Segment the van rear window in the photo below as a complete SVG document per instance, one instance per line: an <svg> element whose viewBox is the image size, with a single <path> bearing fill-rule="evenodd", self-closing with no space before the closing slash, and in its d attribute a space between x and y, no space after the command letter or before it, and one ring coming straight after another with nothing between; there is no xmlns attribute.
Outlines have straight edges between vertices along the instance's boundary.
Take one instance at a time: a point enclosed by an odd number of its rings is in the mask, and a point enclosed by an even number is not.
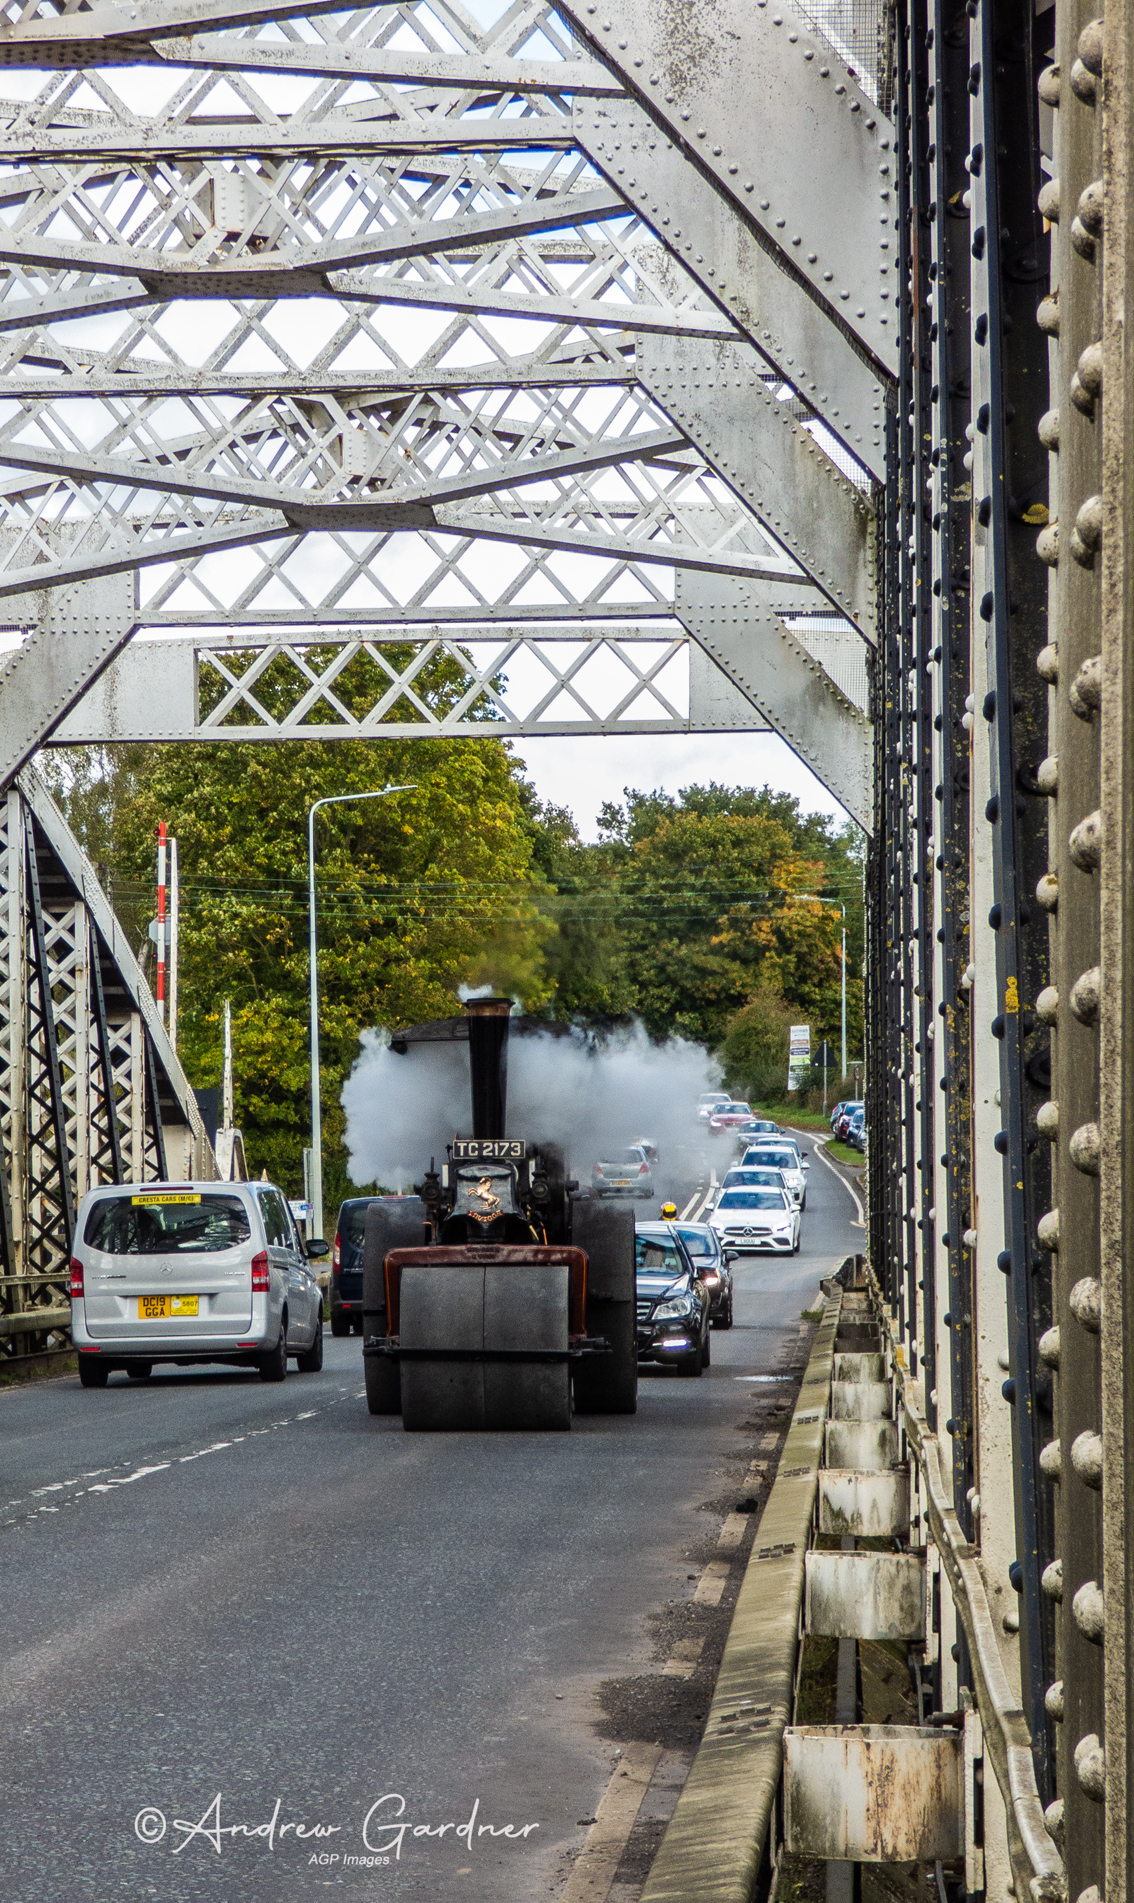
<svg viewBox="0 0 1134 1903"><path fill-rule="evenodd" d="M93 1249L115 1256L163 1254L193 1255L225 1251L250 1239L250 1227L246 1208L240 1197L205 1193L191 1200L159 1200L161 1192L156 1192L154 1202L146 1202L144 1194L134 1191L119 1196L102 1198L92 1207L84 1231L84 1242Z"/></svg>

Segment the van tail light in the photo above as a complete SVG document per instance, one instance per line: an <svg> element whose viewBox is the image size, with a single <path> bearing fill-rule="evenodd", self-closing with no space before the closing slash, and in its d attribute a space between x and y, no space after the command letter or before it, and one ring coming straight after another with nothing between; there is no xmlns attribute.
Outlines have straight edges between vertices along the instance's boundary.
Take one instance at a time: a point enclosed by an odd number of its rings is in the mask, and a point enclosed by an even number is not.
<svg viewBox="0 0 1134 1903"><path fill-rule="evenodd" d="M84 1298L84 1271L82 1263L77 1258L72 1258L70 1264L70 1282L69 1291L71 1298Z"/></svg>
<svg viewBox="0 0 1134 1903"><path fill-rule="evenodd" d="M336 1231L333 1245L331 1271L333 1277L338 1277L340 1273L341 1253L341 1237L340 1232Z"/></svg>
<svg viewBox="0 0 1134 1903"><path fill-rule="evenodd" d="M251 1266L251 1285L253 1293L258 1292L269 1292L270 1288L269 1257L266 1251L261 1251L253 1256Z"/></svg>

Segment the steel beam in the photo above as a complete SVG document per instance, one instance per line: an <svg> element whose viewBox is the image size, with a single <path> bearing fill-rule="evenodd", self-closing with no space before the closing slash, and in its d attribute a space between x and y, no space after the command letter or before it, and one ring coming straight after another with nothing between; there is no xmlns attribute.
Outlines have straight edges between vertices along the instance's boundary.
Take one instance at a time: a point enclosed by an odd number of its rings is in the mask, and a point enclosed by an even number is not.
<svg viewBox="0 0 1134 1903"><path fill-rule="evenodd" d="M573 122L579 143L685 268L748 336L777 372L808 401L825 424L878 480L884 475L884 384L792 272L787 271L746 220L687 156L682 146L663 135L638 100L625 96L616 100L576 99Z"/></svg>
<svg viewBox="0 0 1134 1903"><path fill-rule="evenodd" d="M785 598L781 587L721 581L684 572L678 575L676 611L691 635L761 712L853 818L868 834L873 827L870 723L838 689L784 623Z"/></svg>
<svg viewBox="0 0 1134 1903"><path fill-rule="evenodd" d="M45 589L35 595L9 597L6 611L15 625L26 625L32 630L10 658L0 678L0 789L7 785L129 639L136 622L134 575L123 573L63 591Z"/></svg>
<svg viewBox="0 0 1134 1903"><path fill-rule="evenodd" d="M677 14L651 0L566 0L562 12L669 136L685 150L731 205L887 377L895 374L898 352L894 228L896 218L893 133L888 120L831 45L788 8L739 0L704 0L696 9Z"/></svg>
<svg viewBox="0 0 1134 1903"><path fill-rule="evenodd" d="M790 406L767 387L754 347L743 342L687 345L684 341L643 339L637 357L644 386L693 440L769 533L837 608L851 618L869 640L875 638L873 509L870 499L838 470L812 436L794 417Z"/></svg>
<svg viewBox="0 0 1134 1903"><path fill-rule="evenodd" d="M519 625L456 629L389 628L367 637L308 634L285 639L255 632L229 637L135 640L77 706L55 735L59 745L198 740L239 742L465 734L497 737L592 733L762 731L769 727L747 698L680 626L529 629Z"/></svg>

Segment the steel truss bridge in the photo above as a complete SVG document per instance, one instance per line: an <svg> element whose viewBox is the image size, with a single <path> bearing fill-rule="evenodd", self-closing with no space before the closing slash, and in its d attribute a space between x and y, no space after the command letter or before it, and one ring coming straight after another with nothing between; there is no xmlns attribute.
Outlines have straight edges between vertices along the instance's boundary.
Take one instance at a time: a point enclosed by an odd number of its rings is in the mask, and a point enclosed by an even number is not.
<svg viewBox="0 0 1134 1903"><path fill-rule="evenodd" d="M1124 476L1134 460L1129 22L1124 6L1014 0L753 0L328 4L285 0L3 0L0 4L0 610L8 653L0 687L0 1137L0 1345L14 1356L59 1347L75 1200L91 1180L212 1168L201 1117L110 907L35 771L41 747L76 741L771 729L782 735L869 834L869 1278L902 1397L914 1545L932 1587L924 1669L936 1713L976 1712L979 1750L965 1730L963 1861L936 1860L941 1894L1120 1903L1134 1859L1127 1798L1134 1747L1125 1461L1134 1433L1125 1260L1134 1257L1134 935L1130 923L1134 613ZM778 1854L782 1812L765 1805L756 1822L749 1894Z"/></svg>

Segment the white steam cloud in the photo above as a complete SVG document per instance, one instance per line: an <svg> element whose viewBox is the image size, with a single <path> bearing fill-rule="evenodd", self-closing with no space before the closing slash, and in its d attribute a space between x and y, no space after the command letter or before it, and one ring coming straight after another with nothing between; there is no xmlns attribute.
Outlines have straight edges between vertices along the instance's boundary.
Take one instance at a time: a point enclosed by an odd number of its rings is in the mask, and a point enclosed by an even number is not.
<svg viewBox="0 0 1134 1903"><path fill-rule="evenodd" d="M702 1046L676 1037L657 1046L638 1022L594 1045L584 1034L511 1036L508 1051L507 1134L562 1145L571 1171L585 1180L594 1161L614 1147L645 1138L656 1144L663 1158L696 1136L695 1105L700 1092L719 1087L720 1065ZM420 1178L432 1155L441 1161L448 1141L471 1130L468 1045L461 1043L412 1046L403 1056L391 1050L379 1032L364 1033L361 1053L342 1089L350 1176L355 1183L405 1189Z"/></svg>

